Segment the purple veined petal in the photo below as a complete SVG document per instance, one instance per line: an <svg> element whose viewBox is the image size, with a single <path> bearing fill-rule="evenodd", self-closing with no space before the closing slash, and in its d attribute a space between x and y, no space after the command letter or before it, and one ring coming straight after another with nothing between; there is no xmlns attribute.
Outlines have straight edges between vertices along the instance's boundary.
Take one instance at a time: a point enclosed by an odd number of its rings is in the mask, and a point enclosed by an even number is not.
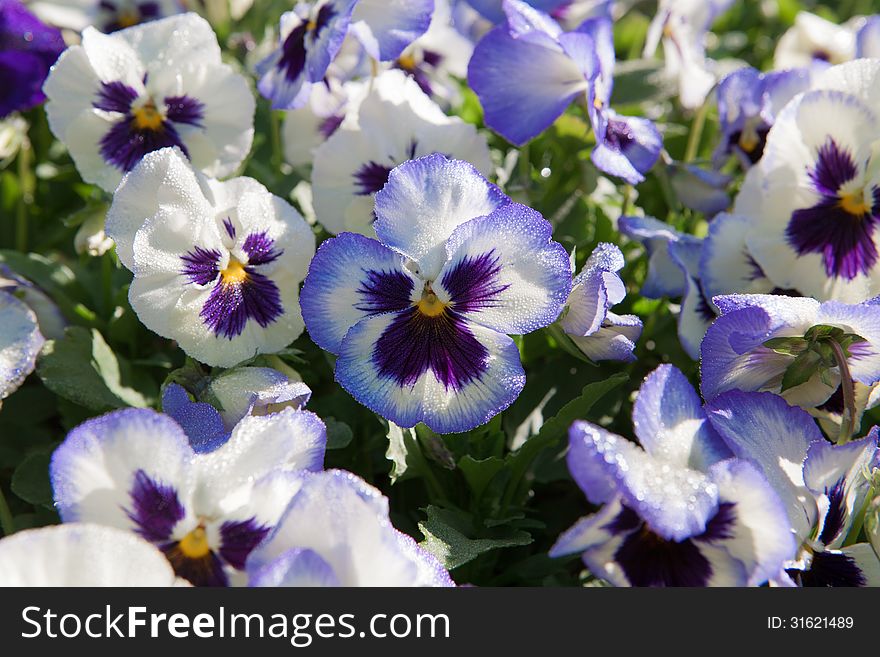
<svg viewBox="0 0 880 657"><path fill-rule="evenodd" d="M432 154L402 164L392 170L387 184L375 197L375 213L377 218L374 224L377 237L384 245L414 261L415 272L424 280L435 281L447 260L446 243L456 228L470 220L488 215L511 200L498 187L488 181L469 163L448 158L440 154Z"/></svg>
<svg viewBox="0 0 880 657"><path fill-rule="evenodd" d="M316 551L306 548L291 548L252 573L249 579L249 586L256 587L340 587L341 583L330 565Z"/></svg>
<svg viewBox="0 0 880 657"><path fill-rule="evenodd" d="M0 541L0 587L168 587L176 585L174 572L163 554L154 546L129 531L89 523L68 523L43 528L20 531Z"/></svg>
<svg viewBox="0 0 880 657"><path fill-rule="evenodd" d="M435 282L434 289L439 300L469 319L500 332L511 334L524 334L550 324L559 316L571 288L571 266L565 249L552 239L552 227L539 213L518 203L511 203L498 208L488 216L465 223L453 232L446 245L448 260Z"/></svg>
<svg viewBox="0 0 880 657"><path fill-rule="evenodd" d="M680 264L669 255L669 244L676 241L695 242L699 239L680 233L669 225L651 217L624 216L619 219L618 226L621 233L643 244L648 254L648 274L641 290L641 294L649 298L659 298L664 296L679 297L685 292L687 281Z"/></svg>
<svg viewBox="0 0 880 657"><path fill-rule="evenodd" d="M669 243L667 250L669 258L678 265L685 277L686 285L682 295L678 319L678 335L683 349L696 361L699 357L700 345L708 328L716 315L710 300L706 296L699 278L699 266L703 245L701 239L684 236L686 238Z"/></svg>
<svg viewBox="0 0 880 657"><path fill-rule="evenodd" d="M817 519L816 500L804 483L803 464L812 443L825 440L814 419L802 409L788 405L782 398L772 393L730 391L713 399L705 406L709 420L736 456L750 461L757 466L782 501L789 518L790 524L800 543L810 535Z"/></svg>
<svg viewBox="0 0 880 657"><path fill-rule="evenodd" d="M637 438L646 452L655 458L666 461L678 467L687 467L700 471L705 471L716 462L731 455L730 451L708 421L702 407L702 401L683 373L672 365L661 365L646 377L639 390L633 409L633 424Z"/></svg>
<svg viewBox="0 0 880 657"><path fill-rule="evenodd" d="M710 299L720 295L736 293L770 293L774 287L749 252L746 242L746 234L752 229L753 221L749 216L721 212L709 224L709 232L704 240L700 263L699 278L702 284L705 295Z"/></svg>
<svg viewBox="0 0 880 657"><path fill-rule="evenodd" d="M864 58L880 58L880 15L875 15L867 18L865 22L859 30L856 36L856 52L855 56L857 59Z"/></svg>
<svg viewBox="0 0 880 657"><path fill-rule="evenodd" d="M577 422L577 438L583 448L580 457L591 463L590 468L597 472L601 469L605 476L604 481L591 477L591 492L606 497L611 490L621 496L623 503L649 525L652 531L668 540L679 541L702 534L718 509L718 489L704 473L654 457L633 443L586 422Z"/></svg>
<svg viewBox="0 0 880 657"><path fill-rule="evenodd" d="M525 2L521 0L502 0L500 4L506 20L506 26L511 36L515 38L528 38L530 34L540 33L544 34L555 40L562 34L562 30L558 23L545 11L540 2Z"/></svg>
<svg viewBox="0 0 880 657"><path fill-rule="evenodd" d="M522 145L539 134L554 122L577 96L586 92L589 85L585 79L581 67L562 51L511 37L506 27L498 27L485 36L476 46L468 68L468 82L479 97L484 110L486 124L514 144Z"/></svg>
<svg viewBox="0 0 880 657"><path fill-rule="evenodd" d="M33 371L37 357L45 341L39 327L37 317L24 301L9 293L0 289L0 400L13 393L24 381L27 376Z"/></svg>
<svg viewBox="0 0 880 657"><path fill-rule="evenodd" d="M804 570L789 569L788 573L796 579L796 584L805 587L875 587L880 585L880 561L870 545L866 543L858 543L839 550L825 550L814 554L808 568Z"/></svg>
<svg viewBox="0 0 880 657"><path fill-rule="evenodd" d="M636 358L634 351L638 340L641 335L643 326L641 319L634 315L618 315L608 312L600 328L595 332L585 336L569 336L577 347L589 358L593 361L613 360L627 362L633 362Z"/></svg>
<svg viewBox="0 0 880 657"><path fill-rule="evenodd" d="M605 120L601 122L603 126L597 133L602 135L591 155L592 162L602 171L622 178L631 184L636 184L645 180L645 175L655 164L662 148L662 136L652 121L637 117L625 117L618 115L612 110L606 110Z"/></svg>
<svg viewBox="0 0 880 657"><path fill-rule="evenodd" d="M711 218L730 207L731 201L726 188L732 180L731 176L708 170L689 164L671 166L672 171L670 179L671 184L682 204L691 209L703 213L707 218Z"/></svg>
<svg viewBox="0 0 880 657"><path fill-rule="evenodd" d="M138 525L134 519L139 513L137 504L143 504L144 518L152 517L150 509L160 505L152 491L164 499L173 497L185 508L190 501L193 483L190 466L193 453L184 430L169 417L146 409L126 409L88 420L71 431L52 456L50 474L56 506L63 521L97 522L125 529L158 530L159 524L167 529L167 522L161 512L148 527ZM167 506L168 513L175 517L179 515L173 506ZM143 497L134 500L133 492L142 491Z"/></svg>
<svg viewBox="0 0 880 657"><path fill-rule="evenodd" d="M581 518L570 528L561 534L549 551L548 556L554 558L576 553L580 553L590 548L607 543L615 536L609 529L610 522L622 511L619 500L613 499L603 506L597 513Z"/></svg>
<svg viewBox="0 0 880 657"><path fill-rule="evenodd" d="M728 459L712 466L710 474L719 487L719 499L724 503L733 504L731 525L723 536L719 536L712 540L712 545L722 548L745 566L749 586L758 586L773 578L782 568L783 564L794 557L798 547L789 525L788 516L781 500L760 471L747 461L739 459Z"/></svg>
<svg viewBox="0 0 880 657"><path fill-rule="evenodd" d="M414 304L414 293L421 294L421 289L416 289L418 281L404 268L402 257L375 240L354 233L344 233L322 243L312 261L304 284L300 302L306 327L311 337L318 345L332 353L339 354L345 334L362 319L373 315L404 310Z"/></svg>
<svg viewBox="0 0 880 657"><path fill-rule="evenodd" d="M428 30L434 8L434 0L360 0L356 3L351 19L351 31L361 42L371 57L379 61L390 61L398 58L409 45Z"/></svg>
<svg viewBox="0 0 880 657"><path fill-rule="evenodd" d="M272 368L251 366L227 370L211 380L206 390L206 396L216 400L222 409L219 413L225 427L230 431L247 415L270 415L289 407L300 411L311 397L311 390L304 382L291 380L288 376Z"/></svg>
<svg viewBox="0 0 880 657"><path fill-rule="evenodd" d="M228 440L229 434L218 411L210 404L192 401L184 388L176 383L171 383L165 388L162 398L162 411L177 422L188 436L191 447L195 453L203 453L212 451Z"/></svg>
<svg viewBox="0 0 880 657"><path fill-rule="evenodd" d="M847 304L836 301L827 301L820 306L816 322L820 324L826 324L841 327L848 332L861 336L866 341L853 344L848 350L850 356L847 360L851 374L854 380L870 386L880 380L880 307L869 303Z"/></svg>
<svg viewBox="0 0 880 657"><path fill-rule="evenodd" d="M438 433L462 432L483 424L514 401L524 385L525 378L516 345L511 338L469 321L454 311L447 311L435 316L425 315L414 307L404 311L373 316L360 321L344 338L336 367L336 380L362 404L400 426L409 428L422 421Z"/></svg>

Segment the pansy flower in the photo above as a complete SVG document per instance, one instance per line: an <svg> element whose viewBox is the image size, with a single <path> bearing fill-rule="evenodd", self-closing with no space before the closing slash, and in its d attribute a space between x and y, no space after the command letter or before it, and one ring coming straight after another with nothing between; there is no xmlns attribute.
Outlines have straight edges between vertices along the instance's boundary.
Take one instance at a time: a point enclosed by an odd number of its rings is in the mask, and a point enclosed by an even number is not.
<svg viewBox="0 0 880 657"><path fill-rule="evenodd" d="M876 112L880 60L861 60L829 69L815 80L814 89L794 98L779 114L769 134L762 159L748 173L733 210L752 219L746 240L749 252L775 287L796 290L819 299L837 299L853 302L862 301L880 292L880 269L877 246L880 234L876 227L880 211L880 168L874 144L880 137L880 121Z"/></svg>
<svg viewBox="0 0 880 657"><path fill-rule="evenodd" d="M707 404L708 419L731 450L760 469L782 502L788 517L787 523L797 542L797 551L773 578L775 583L783 585L820 586L880 586L880 560L867 543L846 544L855 517L862 511L870 485L871 474L880 464L878 445L878 431L875 427L865 438L840 445L832 445L825 440L812 417L800 408L790 406L780 397L771 393L733 391L721 395Z"/></svg>
<svg viewBox="0 0 880 657"><path fill-rule="evenodd" d="M0 263L0 291L14 296L23 301L33 312L36 317L41 334L47 339L54 340L63 337L67 322L57 305L42 289L29 280L17 274L4 264Z"/></svg>
<svg viewBox="0 0 880 657"><path fill-rule="evenodd" d="M247 416L261 416L274 414L286 408L301 409L311 396L311 390L305 383L292 381L279 371L265 367L241 367L225 371L205 383L198 382L199 391L192 400L187 390L177 383L170 383L165 387L162 397L162 410L176 421L185 431L195 452L200 453L212 451L228 440L236 425Z"/></svg>
<svg viewBox="0 0 880 657"><path fill-rule="evenodd" d="M866 18L856 34L856 58L880 58L880 15L875 15Z"/></svg>
<svg viewBox="0 0 880 657"><path fill-rule="evenodd" d="M50 68L66 47L60 31L43 23L17 0L0 0L0 88L4 89L0 97L0 119L16 111L28 110L46 99L41 88Z"/></svg>
<svg viewBox="0 0 880 657"><path fill-rule="evenodd" d="M216 37L206 21L192 13L164 19L105 35L90 27L83 32L82 44L68 48L52 71L43 88L49 100L46 107L51 130L69 149L83 179L113 192L124 173L130 171L146 154L167 147L178 147L205 175L221 177L232 174L250 150L253 134L254 101L245 79L222 62Z"/></svg>
<svg viewBox="0 0 880 657"><path fill-rule="evenodd" d="M808 89L810 85L810 74L808 69L798 69L761 73L755 69L746 67L728 75L718 84L717 97L719 120L721 131L720 140L713 156L715 165L720 167L730 155L735 155L745 170L762 157L767 135L781 109L796 95Z"/></svg>
<svg viewBox="0 0 880 657"><path fill-rule="evenodd" d="M79 32L90 26L105 33L109 33L184 12L182 0L34 0L28 4L40 18L53 25Z"/></svg>
<svg viewBox="0 0 880 657"><path fill-rule="evenodd" d="M756 586L777 575L786 560L793 558L796 548L783 504L761 472L745 459L730 458L731 454L708 421L700 399L682 373L670 365L662 365L644 380L633 408L633 423L640 446L585 421L576 421L569 432L570 446L567 459L572 476L591 502L602 506L597 513L583 518L560 537L550 551L552 557L578 553L593 574L618 586Z"/></svg>
<svg viewBox="0 0 880 657"><path fill-rule="evenodd" d="M471 125L456 117L449 117L421 90L416 82L399 70L390 70L373 79L372 88L356 108L351 108L342 124L326 142L315 150L312 174L312 193L317 220L329 231L335 234L346 231L372 235L374 195L383 188L392 169L403 162L433 153L439 153L469 162L487 177L493 169L486 139Z"/></svg>
<svg viewBox="0 0 880 657"><path fill-rule="evenodd" d="M348 232L323 243L312 261L300 301L309 334L318 345L336 355L336 380L360 402L399 426L410 427L421 421L440 433L461 432L480 425L512 403L526 381L515 342L507 334L523 334L548 325L558 317L571 288L571 266L564 248L551 240L551 226L539 213L512 201L468 164L436 154L404 163L392 171L384 188L376 196L376 240Z"/></svg>
<svg viewBox="0 0 880 657"><path fill-rule="evenodd" d="M575 277L564 314L558 324L581 351L593 361L610 360L631 361L636 359L633 350L642 330L642 321L634 315L617 315L609 309L622 301L626 293L626 288L618 273L625 264L623 253L614 244L600 243L590 256L579 274Z"/></svg>
<svg viewBox="0 0 880 657"><path fill-rule="evenodd" d="M661 0L656 14L649 27L644 49L644 57L653 56L662 41L665 67L667 77L678 80L679 98L682 106L691 109L699 107L705 100L716 80L711 61L706 58L705 52L707 35L714 21L733 4L733 0Z"/></svg>
<svg viewBox="0 0 880 657"><path fill-rule="evenodd" d="M670 184L681 204L710 218L729 207L731 202L727 189L732 180L732 176L716 171L706 169L691 163L668 161L667 165Z"/></svg>
<svg viewBox="0 0 880 657"><path fill-rule="evenodd" d="M748 216L723 212L715 216L709 224L709 231L703 242L699 266L699 277L705 297L710 300L716 296L735 293L752 294L781 293L797 297L796 291L776 288L748 251L747 236L751 229L751 220Z"/></svg>
<svg viewBox="0 0 880 657"><path fill-rule="evenodd" d="M34 369L37 357L45 340L40 330L36 315L28 305L12 293L0 290L0 401L14 392Z"/></svg>
<svg viewBox="0 0 880 657"><path fill-rule="evenodd" d="M780 70L801 67L808 67L816 71L852 60L855 55L856 42L854 24L839 25L810 12L800 11L795 18L794 25L786 31L778 41L774 55L774 68Z"/></svg>
<svg viewBox="0 0 880 657"><path fill-rule="evenodd" d="M0 540L0 587L169 587L177 584L175 573L162 553L149 542L128 531L90 523L71 523L61 525L21 531Z"/></svg>
<svg viewBox="0 0 880 657"><path fill-rule="evenodd" d="M835 301L819 302L811 298L776 295L729 295L716 297L713 301L722 313L707 332L701 347L701 388L704 398L710 399L727 390L769 391L781 394L788 402L806 407L819 406L828 400L841 384L849 386L853 380L868 386L880 381L880 305L865 303L851 305ZM846 367L846 380L841 381L842 367Z"/></svg>
<svg viewBox="0 0 880 657"><path fill-rule="evenodd" d="M247 417L238 424L227 442L210 453L195 454L183 429L169 417L147 409L126 409L91 419L71 431L52 456L50 471L56 506L63 522L90 522L130 530L161 549L179 576L196 585L226 585L240 577L249 553L269 534L287 505L295 486L295 470L322 470L326 436L325 426L315 414L289 409L268 417Z"/></svg>
<svg viewBox="0 0 880 657"><path fill-rule="evenodd" d="M370 57L377 61L392 61L397 59L409 45L428 30L435 7L435 0L357 0L351 19L350 31L361 43Z"/></svg>
<svg viewBox="0 0 880 657"><path fill-rule="evenodd" d="M148 155L121 183L107 217L107 234L116 242L119 259L134 275L128 298L143 324L161 336L176 340L187 354L206 364L229 367L262 353L276 353L300 336L303 326L298 304L298 288L314 250L314 236L304 219L291 206L251 178L236 178L223 182L205 178L192 168L179 149L165 149Z"/></svg>
<svg viewBox="0 0 880 657"><path fill-rule="evenodd" d="M454 586L449 575L436 558L417 545L410 537L396 530L389 520L388 500L379 491L351 473L336 470L301 474L297 490L274 530L246 561L250 586L324 587L402 586Z"/></svg>

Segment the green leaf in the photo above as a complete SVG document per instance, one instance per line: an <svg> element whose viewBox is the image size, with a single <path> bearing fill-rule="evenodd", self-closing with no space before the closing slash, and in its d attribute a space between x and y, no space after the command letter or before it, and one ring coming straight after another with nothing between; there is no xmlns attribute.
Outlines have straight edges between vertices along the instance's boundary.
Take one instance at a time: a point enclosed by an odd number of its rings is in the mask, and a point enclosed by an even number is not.
<svg viewBox="0 0 880 657"><path fill-rule="evenodd" d="M430 428L423 424L418 424L415 428L416 436L422 448L422 452L425 457L430 459L444 468L450 470L455 469L456 465L454 456L446 445L442 436L433 432Z"/></svg>
<svg viewBox="0 0 880 657"><path fill-rule="evenodd" d="M64 339L47 342L38 362L37 372L47 388L64 398L81 406L100 412L129 406L144 407L149 405L148 400L142 393L126 384L120 371L120 362L97 330L78 327L67 327Z"/></svg>
<svg viewBox="0 0 880 657"><path fill-rule="evenodd" d="M53 501L53 493L49 478L49 470L50 456L46 454L32 454L24 459L15 470L12 477L11 486L12 491L21 499L35 505L51 505Z"/></svg>
<svg viewBox="0 0 880 657"><path fill-rule="evenodd" d="M349 445L353 439L353 431L349 425L332 417L326 417L325 422L327 429L327 449L341 449Z"/></svg>
<svg viewBox="0 0 880 657"><path fill-rule="evenodd" d="M780 393L808 382L818 371L823 363L823 359L821 355L812 349L797 356L786 370L783 376Z"/></svg>
<svg viewBox="0 0 880 657"><path fill-rule="evenodd" d="M491 457L484 459L478 460L469 455L466 455L458 461L458 466L471 489L475 499L479 500L488 485L498 472L504 469L504 460L497 457Z"/></svg>
<svg viewBox="0 0 880 657"><path fill-rule="evenodd" d="M484 528L480 536L474 536L468 520L462 513L440 508L432 505L427 508L427 520L418 524L425 539L420 545L439 559L446 568L451 570L460 567L486 552L501 548L528 545L534 539L525 531L502 527L488 530Z"/></svg>

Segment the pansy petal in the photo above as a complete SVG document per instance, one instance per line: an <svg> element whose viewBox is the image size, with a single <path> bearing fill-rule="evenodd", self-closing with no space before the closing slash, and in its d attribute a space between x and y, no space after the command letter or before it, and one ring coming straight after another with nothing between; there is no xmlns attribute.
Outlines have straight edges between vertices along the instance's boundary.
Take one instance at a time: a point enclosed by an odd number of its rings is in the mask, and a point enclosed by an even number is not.
<svg viewBox="0 0 880 657"><path fill-rule="evenodd" d="M440 154L434 154L404 163L391 171L387 184L375 197L376 220L374 227L379 240L388 247L415 261L420 276L427 280L435 280L447 259L445 243L457 227L469 220L491 214L494 210L511 201L499 188L489 182L471 165L463 161L451 160Z"/></svg>
<svg viewBox="0 0 880 657"><path fill-rule="evenodd" d="M388 61L398 58L405 48L428 30L434 8L434 0L358 0L351 18L351 29L365 47L370 56L379 61Z"/></svg>
<svg viewBox="0 0 880 657"><path fill-rule="evenodd" d="M452 314L433 318L421 318L416 310L374 316L363 320L350 330L343 341L336 368L336 380L361 403L400 426L407 427L423 422L438 433L462 432L483 424L514 401L523 387L525 379L517 347L511 338Z"/></svg>
<svg viewBox="0 0 880 657"><path fill-rule="evenodd" d="M337 587L341 585L332 568L319 554L309 548L292 548L253 573L249 579L249 586L256 587Z"/></svg>
<svg viewBox="0 0 880 657"><path fill-rule="evenodd" d="M631 184L637 184L645 180L645 175L653 166L659 157L663 143L661 134L652 121L639 117L625 117L608 110L604 138L591 153L591 160L601 171L621 178Z"/></svg>
<svg viewBox="0 0 880 657"><path fill-rule="evenodd" d="M682 372L672 365L661 365L646 377L639 390L633 409L633 423L636 435L645 451L655 458L666 461L679 467L688 467L695 470L704 471L713 464L731 454L706 418L699 396Z"/></svg>
<svg viewBox="0 0 880 657"><path fill-rule="evenodd" d="M550 324L557 318L568 296L571 286L571 267L568 255L563 246L552 240L552 226L537 212L519 203L510 203L495 210L491 215L468 222L455 230L447 242L448 261L440 274L434 287L438 298L471 320L500 332L510 334L524 334Z"/></svg>
<svg viewBox="0 0 880 657"><path fill-rule="evenodd" d="M265 367L243 367L225 371L211 380L207 388L207 396L216 400L222 409L219 413L227 430L231 430L242 419L248 414L265 415L275 413L287 407L297 410L302 408L308 401L311 396L311 389L303 382L290 380L287 376L274 369Z"/></svg>
<svg viewBox="0 0 880 657"><path fill-rule="evenodd" d="M613 533L609 530L608 526L611 522L621 511L621 506L619 500L613 500L602 507L597 513L581 518L560 536L548 552L548 556L554 558L580 552L607 542L613 537Z"/></svg>
<svg viewBox="0 0 880 657"><path fill-rule="evenodd" d="M44 343L35 314L25 303L10 293L0 290L0 401L17 389L34 368L36 359Z"/></svg>
<svg viewBox="0 0 880 657"><path fill-rule="evenodd" d="M773 285L748 252L746 236L752 228L752 220L746 216L721 212L714 217L709 226L709 232L703 243L703 249L700 262L700 278L706 297L710 299L718 295L734 293L768 293L773 289Z"/></svg>
<svg viewBox="0 0 880 657"><path fill-rule="evenodd" d="M188 436L193 451L197 453L211 452L228 439L229 434L217 410L209 404L192 401L184 388L176 383L171 383L165 388L162 398L162 411L176 421Z"/></svg>
<svg viewBox="0 0 880 657"><path fill-rule="evenodd" d="M846 304L835 301L828 301L821 305L816 319L817 323L843 327L848 332L859 336L865 340L849 346L847 360L851 374L854 380L869 386L880 380L880 306L865 303L859 304Z"/></svg>
<svg viewBox="0 0 880 657"><path fill-rule="evenodd" d="M648 253L648 274L641 290L641 294L650 298L659 298L664 296L677 297L684 293L686 282L684 273L678 263L670 257L668 246L670 242L681 240L690 241L697 239L678 233L670 225L650 217L625 216L619 219L619 231L644 245Z"/></svg>
<svg viewBox="0 0 880 657"><path fill-rule="evenodd" d="M0 587L166 587L175 585L175 575L166 557L152 545L131 532L109 527L84 523L73 523L21 531L0 541Z"/></svg>

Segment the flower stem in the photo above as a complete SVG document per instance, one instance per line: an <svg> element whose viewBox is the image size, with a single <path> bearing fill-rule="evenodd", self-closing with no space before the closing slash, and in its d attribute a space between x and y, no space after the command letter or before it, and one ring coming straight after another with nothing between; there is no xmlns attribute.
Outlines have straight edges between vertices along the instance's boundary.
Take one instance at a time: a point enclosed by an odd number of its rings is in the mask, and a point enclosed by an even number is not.
<svg viewBox="0 0 880 657"><path fill-rule="evenodd" d="M836 340L830 340L829 343L837 363L840 375L840 383L844 404L844 409L837 444L845 444L851 439L855 430L856 414L856 408L854 384L843 349Z"/></svg>
<svg viewBox="0 0 880 657"><path fill-rule="evenodd" d="M693 161L696 157L702 136L706 120L710 107L710 103L708 98L698 110L694 118L689 135L688 141L684 158L685 163Z"/></svg>
<svg viewBox="0 0 880 657"><path fill-rule="evenodd" d="M25 139L17 157L18 173L20 192L17 209L15 241L16 249L23 254L28 252L28 236L29 208L33 201L32 173L30 169L32 151L29 141Z"/></svg>

